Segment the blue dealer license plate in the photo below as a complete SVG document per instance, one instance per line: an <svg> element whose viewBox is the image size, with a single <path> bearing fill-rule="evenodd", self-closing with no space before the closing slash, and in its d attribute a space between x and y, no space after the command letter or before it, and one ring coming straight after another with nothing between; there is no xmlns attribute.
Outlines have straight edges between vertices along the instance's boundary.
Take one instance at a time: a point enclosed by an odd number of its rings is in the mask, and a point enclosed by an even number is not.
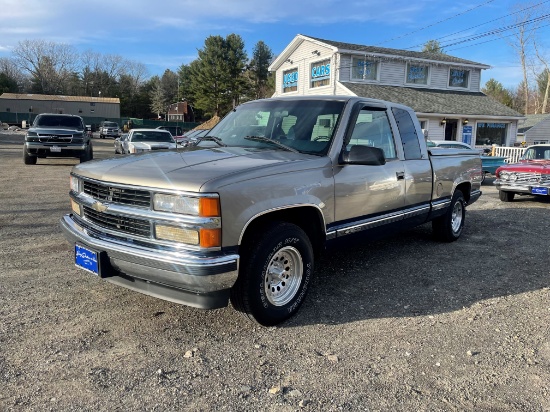
<svg viewBox="0 0 550 412"><path fill-rule="evenodd" d="M76 266L92 273L99 276L99 266L98 253L90 250L80 245L75 244L75 264Z"/></svg>
<svg viewBox="0 0 550 412"><path fill-rule="evenodd" d="M532 187L531 189L531 193L537 195L547 195L549 194L548 189L547 187Z"/></svg>

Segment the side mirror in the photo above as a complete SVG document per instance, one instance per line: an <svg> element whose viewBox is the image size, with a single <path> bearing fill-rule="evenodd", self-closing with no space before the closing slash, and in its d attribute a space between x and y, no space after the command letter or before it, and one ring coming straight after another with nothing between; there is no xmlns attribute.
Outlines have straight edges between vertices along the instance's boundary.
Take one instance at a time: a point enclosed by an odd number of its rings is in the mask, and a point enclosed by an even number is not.
<svg viewBox="0 0 550 412"><path fill-rule="evenodd" d="M367 165L383 165L386 163L384 153L382 149L376 147L359 145L352 145L349 150L344 151L343 155L343 159L344 163L352 164Z"/></svg>

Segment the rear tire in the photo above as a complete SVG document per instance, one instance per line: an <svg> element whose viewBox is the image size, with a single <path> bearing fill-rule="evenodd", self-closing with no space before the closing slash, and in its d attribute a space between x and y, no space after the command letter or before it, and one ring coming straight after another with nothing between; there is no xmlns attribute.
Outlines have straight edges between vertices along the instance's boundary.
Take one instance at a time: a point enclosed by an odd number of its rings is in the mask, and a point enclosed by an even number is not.
<svg viewBox="0 0 550 412"><path fill-rule="evenodd" d="M450 206L444 215L437 218L432 221L432 227L433 233L436 239L445 242L449 242L456 241L462 233L465 221L465 217L466 203L463 194L460 190L456 190L452 198Z"/></svg>
<svg viewBox="0 0 550 412"><path fill-rule="evenodd" d="M515 196L515 192L505 191L500 190L499 193L499 199L504 202L511 202L513 201Z"/></svg>
<svg viewBox="0 0 550 412"><path fill-rule="evenodd" d="M242 246L243 252L237 281L231 290L231 301L235 309L241 312L250 319L255 321L264 326L271 326L282 322L295 314L305 299L313 273L314 259L313 249L310 240L304 231L296 225L284 222L278 222L259 229L253 237Z"/></svg>
<svg viewBox="0 0 550 412"><path fill-rule="evenodd" d="M37 158L38 157L29 155L25 149L24 152L23 156L24 160L24 164L27 165L35 165L37 162Z"/></svg>

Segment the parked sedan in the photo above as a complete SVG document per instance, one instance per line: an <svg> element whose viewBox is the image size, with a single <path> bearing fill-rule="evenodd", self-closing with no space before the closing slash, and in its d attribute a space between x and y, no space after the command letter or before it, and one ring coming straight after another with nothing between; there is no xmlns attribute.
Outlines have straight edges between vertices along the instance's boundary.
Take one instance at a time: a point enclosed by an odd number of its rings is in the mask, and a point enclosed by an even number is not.
<svg viewBox="0 0 550 412"><path fill-rule="evenodd" d="M124 154L129 153L137 153L154 150L167 149L173 149L177 147L176 142L169 131L157 129L133 129L126 135L115 139L115 153L120 153Z"/></svg>

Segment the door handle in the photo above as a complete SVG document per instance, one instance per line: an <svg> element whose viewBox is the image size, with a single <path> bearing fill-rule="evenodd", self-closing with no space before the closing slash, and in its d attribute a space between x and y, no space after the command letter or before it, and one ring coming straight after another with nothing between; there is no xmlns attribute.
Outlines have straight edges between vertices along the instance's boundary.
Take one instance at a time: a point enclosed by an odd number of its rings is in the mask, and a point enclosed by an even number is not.
<svg viewBox="0 0 550 412"><path fill-rule="evenodd" d="M405 173L403 172L396 172L397 181L398 180L404 180L405 176Z"/></svg>

